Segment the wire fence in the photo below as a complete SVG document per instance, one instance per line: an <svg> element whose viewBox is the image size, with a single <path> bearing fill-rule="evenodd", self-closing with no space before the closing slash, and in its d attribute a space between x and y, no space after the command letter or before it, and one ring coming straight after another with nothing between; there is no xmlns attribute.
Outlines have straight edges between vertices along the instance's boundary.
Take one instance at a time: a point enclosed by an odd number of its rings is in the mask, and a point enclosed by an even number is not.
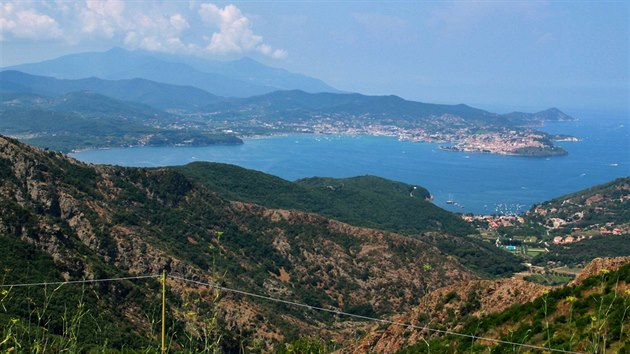
<svg viewBox="0 0 630 354"><path fill-rule="evenodd" d="M0 288L26 287L57 286L72 284L99 283L131 280L135 280L165 278L169 278L173 280L195 285L213 288L223 291L238 294L245 296L283 304L305 309L333 314L341 316L396 326L439 334L467 338L473 340L479 340L531 349L541 350L541 351L572 354L584 354L581 352L572 351L539 346L509 341L446 330L437 329L426 326L421 326L379 318L355 314L339 310L320 307L297 302L254 293L206 282L190 279L175 275L153 274L155 275L145 275L113 278L91 279L50 282L18 283L12 284L1 284ZM166 286L165 281L163 281L164 287Z"/></svg>
<svg viewBox="0 0 630 354"><path fill-rule="evenodd" d="M23 287L53 286L54 285L80 284L91 283L97 283L130 280L142 279L157 278L162 277L162 275L144 275L142 276L137 276L123 277L113 278L93 279L75 280L69 281L47 282L27 283L5 284L1 285L2 288Z"/></svg>

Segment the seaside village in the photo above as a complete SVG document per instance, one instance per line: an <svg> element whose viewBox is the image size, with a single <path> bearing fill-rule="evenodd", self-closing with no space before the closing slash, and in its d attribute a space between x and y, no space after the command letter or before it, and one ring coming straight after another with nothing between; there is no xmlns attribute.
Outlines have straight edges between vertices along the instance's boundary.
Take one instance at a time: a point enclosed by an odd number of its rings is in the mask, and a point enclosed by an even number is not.
<svg viewBox="0 0 630 354"><path fill-rule="evenodd" d="M585 227L572 227L568 233L566 225L576 224L579 221L584 218L584 212L577 212L568 219L564 219L557 217L552 217L546 218L546 224L544 226L548 235L547 239L551 239L553 244L558 245L569 244L592 238L597 235L606 236L618 236L630 233L630 224L617 225L613 222L608 222L604 224L599 224L589 225ZM547 209L543 207L537 207L532 211L525 212L525 217L518 215L463 215L462 218L466 221L473 224L482 231L482 235L496 237L501 228L511 228L526 224L526 217L532 215L546 216L559 211L555 208ZM526 232L522 235L514 236L515 240L530 244L539 243L544 243L547 247L550 242L545 242L535 235L527 235ZM511 243L506 243L504 246L507 250L515 251L518 249ZM630 199L630 195L624 195L624 201ZM497 246L501 246L501 242L497 240ZM587 205L593 202L589 200Z"/></svg>

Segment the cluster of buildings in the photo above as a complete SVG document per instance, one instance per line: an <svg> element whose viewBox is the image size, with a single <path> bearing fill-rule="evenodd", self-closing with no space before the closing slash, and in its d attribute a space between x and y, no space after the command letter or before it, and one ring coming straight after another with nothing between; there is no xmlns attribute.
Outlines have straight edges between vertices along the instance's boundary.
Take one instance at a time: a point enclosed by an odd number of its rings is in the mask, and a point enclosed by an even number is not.
<svg viewBox="0 0 630 354"><path fill-rule="evenodd" d="M583 236L576 236L568 235L564 237L562 236L555 236L553 240L553 243L557 245L562 244L568 244L581 241L587 237Z"/></svg>
<svg viewBox="0 0 630 354"><path fill-rule="evenodd" d="M490 228L496 229L500 227L509 227L513 226L517 223L523 224L525 220L522 216L516 215L502 215L498 216L486 215L464 215L463 219L468 222L482 222L487 223Z"/></svg>
<svg viewBox="0 0 630 354"><path fill-rule="evenodd" d="M621 235L625 232L624 231L621 227L603 227L601 228L600 229L600 233L602 236L617 235Z"/></svg>
<svg viewBox="0 0 630 354"><path fill-rule="evenodd" d="M467 152L487 152L501 154L515 154L519 149L532 148L546 148L547 146L542 141L542 136L538 134L518 132L513 130L499 133L495 132L479 134L473 134L462 136L460 141L456 145L450 149Z"/></svg>
<svg viewBox="0 0 630 354"><path fill-rule="evenodd" d="M588 238L592 238L592 235L588 237L581 235L569 235L565 236L558 236L554 237L553 242L555 244L568 244L581 241ZM603 236L619 236L624 234L624 230L620 227L601 227L599 230L599 234Z"/></svg>

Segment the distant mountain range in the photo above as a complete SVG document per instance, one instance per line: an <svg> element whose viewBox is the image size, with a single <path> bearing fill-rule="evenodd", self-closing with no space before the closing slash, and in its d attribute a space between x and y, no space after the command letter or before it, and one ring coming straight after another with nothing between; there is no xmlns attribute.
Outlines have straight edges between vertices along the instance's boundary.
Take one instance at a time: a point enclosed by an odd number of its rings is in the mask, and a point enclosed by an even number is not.
<svg viewBox="0 0 630 354"><path fill-rule="evenodd" d="M498 125L510 123L502 116L462 104L456 105L431 104L405 100L397 96L369 96L358 94L326 93L309 93L299 90L277 91L258 96L230 99L214 95L193 86L171 85L143 79L105 80L94 77L83 79L63 79L29 74L14 70L0 71L0 94L15 92L52 96L63 95L77 91L90 91L119 100L137 102L163 109L184 109L188 111L217 112L219 117L227 116L231 119L249 119L253 116L264 119L305 120L317 116L345 116L370 117L395 120L427 118L448 114L466 119Z"/></svg>
<svg viewBox="0 0 630 354"><path fill-rule="evenodd" d="M176 129L212 135L235 132L241 136L283 133L360 134L394 136L404 140L446 143L442 148L456 151L479 152L526 156L553 156L567 154L566 150L553 145L554 140L578 140L570 136L546 134L529 128L547 121L564 121L574 119L555 108L535 113L515 112L503 115L461 104L453 105L409 101L397 96L369 96L356 93L342 93L316 79L266 66L248 58L230 62L209 61L196 58L160 55L114 48L108 51L68 55L39 63L14 66L0 72L0 110L13 112L31 110L78 113L83 117L101 115L103 119L122 118L160 129L167 123ZM62 144L44 145L40 142L30 141L41 146L68 149L84 147L86 143L69 139ZM51 131L42 131L34 122L23 125L35 128L24 135L50 135ZM0 133L13 134L11 128ZM21 114L22 118L35 116L31 114ZM130 140L108 139L119 142ZM209 140L197 138L197 142ZM62 124L57 130L64 131Z"/></svg>
<svg viewBox="0 0 630 354"><path fill-rule="evenodd" d="M12 70L0 71L0 95L12 92L27 93L49 96L57 96L79 91L90 91L122 101L131 101L145 104L160 109L179 109L191 111L198 110L202 107L225 100L225 98L214 95L193 86L183 86L166 84L139 78L120 80L105 80L94 77L83 79L61 79L45 76L31 75L23 72Z"/></svg>
<svg viewBox="0 0 630 354"><path fill-rule="evenodd" d="M44 96L34 93L0 93L0 111L27 109L48 110L61 113L79 113L83 116L101 117L114 115L131 121L135 121L140 124L144 124L153 121L168 121L173 116L168 113L144 104L130 101L123 101L97 93L89 91L72 91L61 95L49 96Z"/></svg>
<svg viewBox="0 0 630 354"><path fill-rule="evenodd" d="M165 146L180 145L195 146L217 144L241 144L243 141L233 135L220 132L205 132L198 129L185 129L169 127L176 119L174 115L141 103L122 101L90 91L77 91L57 96L44 96L32 93L7 92L3 90L0 93L0 132L17 137L34 145L66 152L74 149L97 148L116 146L133 146L140 145Z"/></svg>
<svg viewBox="0 0 630 354"><path fill-rule="evenodd" d="M90 91L124 101L131 101L145 104L161 109L174 109L197 112L211 112L217 117L233 120L257 118L263 120L306 121L318 117L326 117L346 120L350 117L380 123L387 121L404 126L446 115L461 118L466 121L487 124L496 126L527 125L544 121L564 121L574 119L555 108L535 113L527 113L515 112L503 115L490 112L463 104L453 105L424 103L406 100L397 96L370 96L354 93L311 93L301 90L276 91L251 97L230 99L212 94L194 85L174 85L138 78L132 79L106 80L93 77L81 79L63 79L29 74L14 70L0 71L0 94L15 92L54 96L67 94L76 91Z"/></svg>
<svg viewBox="0 0 630 354"><path fill-rule="evenodd" d="M278 91L263 95L223 102L208 106L206 110L227 116L235 119L249 119L253 117L268 120L304 121L317 117L324 117L344 119L352 117L366 121L388 121L401 123L422 120L427 120L445 115L449 115L471 121L503 126L510 123L503 116L468 106L464 104L454 105L434 104L411 101L393 95L387 96L370 96L354 93L321 93L313 94L298 90Z"/></svg>
<svg viewBox="0 0 630 354"><path fill-rule="evenodd" d="M289 119L319 115L349 114L357 116L370 116L396 120L422 117L426 118L447 114L467 119L502 125L528 125L545 121L563 121L574 119L555 108L535 113L514 112L502 115L471 107L464 104L454 105L434 104L409 101L396 96L369 96L358 94L345 94L317 79L266 66L250 58L224 62L191 57L151 53L114 48L104 52L93 52L73 54L42 62L5 67L0 77L1 90L58 95L80 90L89 90L121 100L144 103L160 109L184 109L196 111L227 112L234 118L255 115L270 118L281 116ZM228 100L224 97L234 97L242 99ZM33 76L20 75L16 70Z"/></svg>
<svg viewBox="0 0 630 354"><path fill-rule="evenodd" d="M271 67L265 65L251 58L247 57L232 61L218 61L186 56L160 55L158 53L157 57L166 61L183 63L191 66L200 71L224 75L224 76L252 84L268 87L272 87L278 90L292 90L296 89L311 93L330 92L339 93L340 91L321 80L300 74L293 73L284 69ZM236 95L236 97L241 97L241 95Z"/></svg>
<svg viewBox="0 0 630 354"><path fill-rule="evenodd" d="M540 112L532 113L514 112L502 115L514 124L519 125L541 124L547 121L554 121L558 122L567 121L575 121L576 119L568 115L556 108L551 108Z"/></svg>
<svg viewBox="0 0 630 354"><path fill-rule="evenodd" d="M287 89L299 89L309 92L337 92L339 91L319 80L298 74L294 74L282 69L271 68L248 58L232 62L223 62L167 56L160 58L141 51L130 51L120 48L114 48L105 52L96 52L73 54L42 62L6 67L2 70L16 70L35 75L49 76L61 79L81 79L93 77L110 80L133 79L139 78L176 85L194 86L218 96L235 97L247 97Z"/></svg>

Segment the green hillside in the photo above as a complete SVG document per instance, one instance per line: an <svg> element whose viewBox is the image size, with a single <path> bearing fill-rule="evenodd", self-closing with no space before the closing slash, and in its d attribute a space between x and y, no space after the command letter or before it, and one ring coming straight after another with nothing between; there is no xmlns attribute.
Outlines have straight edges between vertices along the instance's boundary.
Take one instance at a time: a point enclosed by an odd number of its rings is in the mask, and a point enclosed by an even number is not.
<svg viewBox="0 0 630 354"><path fill-rule="evenodd" d="M476 277L472 272L428 243L398 234L351 226L313 214L265 208L227 200L210 188L194 182L174 168L146 169L86 165L54 152L29 147L12 139L0 137L0 262L3 284L36 283L55 280L105 279L114 277L168 274L304 304L377 316L385 316L409 308L415 299L437 287ZM91 283L83 285L2 288L0 311L0 350L35 351L42 342L51 344L43 352L58 352L71 345L71 352L107 349L154 351L157 347L160 322L158 315L161 297L157 280L146 279L135 281ZM216 293L213 288L171 280L167 280L167 326L172 349L187 352L216 347L231 353L241 347L256 347L266 353L280 342L313 333L345 342L364 325L361 321L338 321L333 315L227 292Z"/></svg>
<svg viewBox="0 0 630 354"><path fill-rule="evenodd" d="M42 147L65 152L77 149L137 145L161 146L168 145L179 145L200 146L212 144L241 144L243 141L231 134L206 132L196 129L171 129L162 127L172 120L172 115L139 103L126 102L90 92L76 92L56 97L52 97L20 93L2 92L0 96L0 133L19 137L25 142Z"/></svg>
<svg viewBox="0 0 630 354"><path fill-rule="evenodd" d="M414 123L430 124L432 117L440 116L445 114L460 117L469 123L486 124L498 127L508 126L509 122L500 115L475 108L463 104L457 105L432 104L405 100L396 96L369 96L360 94L322 93L313 94L298 90L278 91L262 95L209 105L206 110L210 112L218 112L218 116L227 119L248 119L255 117L270 121L280 120L293 121L305 121L322 117L333 117L337 120L345 121L357 119L365 124L369 122L380 123L389 122L403 127Z"/></svg>
<svg viewBox="0 0 630 354"><path fill-rule="evenodd" d="M365 176L342 179L324 178L311 178L290 182L277 177L253 170L249 170L233 165L199 162L177 168L183 173L207 186L215 188L228 198L255 203L275 208L295 209L318 213L354 224L391 230L408 233L419 233L430 230L461 234L474 233L473 229L459 217L436 206L426 200L431 196L426 189L373 176Z"/></svg>
<svg viewBox="0 0 630 354"><path fill-rule="evenodd" d="M219 101L223 99L200 89L190 86L169 85L153 81L136 78L127 80L103 80L95 77L73 80L64 80L51 77L31 75L17 71L8 70L0 72L0 92L26 93L39 94L45 96L57 96L69 94L74 92L89 91L123 101L137 102L161 109L176 109L193 110Z"/></svg>
<svg viewBox="0 0 630 354"><path fill-rule="evenodd" d="M355 225L392 231L412 236L431 243L446 253L454 256L468 267L485 276L507 275L522 269L519 259L511 254L484 242L465 236L476 232L457 215L437 207L429 201L430 195L426 189L373 176L365 176L341 179L327 178L309 178L291 182L260 172L225 164L197 162L176 168L188 177L201 183L229 199L254 203L274 208L293 209L316 213ZM442 237L443 232L452 236ZM422 233L435 232L429 236Z"/></svg>
<svg viewBox="0 0 630 354"><path fill-rule="evenodd" d="M151 340L137 327L127 320L125 311L136 306L149 316L156 318L160 316L155 303L150 303L151 292L155 293L159 287L158 281L149 279L142 281L145 286L138 286L131 281L125 281L97 286L81 284L2 288L0 295L0 351L19 348L18 352L80 352L81 350L98 349L104 335L108 337L108 342L118 347L128 346L133 347L151 346ZM0 235L0 267L2 271L0 285L39 282L55 282L64 281L64 274L72 273L72 269L60 267L50 254L38 250L36 246L12 236ZM89 257L97 276L113 275L120 276L124 274L94 257ZM75 242L71 242L73 247L82 247ZM134 304L121 307L121 303Z"/></svg>
<svg viewBox="0 0 630 354"><path fill-rule="evenodd" d="M569 232L575 228L585 230L599 227L611 223L623 228L627 226L630 231L630 207L630 177L624 177L571 194L559 197L532 207L532 212L529 217L530 221L548 225L551 218L557 218L565 221L558 230Z"/></svg>
<svg viewBox="0 0 630 354"><path fill-rule="evenodd" d="M538 247L547 248L549 252L542 253L532 259L532 263L543 266L552 265L583 266L595 257L612 257L630 254L630 245L627 241L630 236L630 177L625 177L563 196L535 205L523 216L524 222L500 228L500 233L507 237L521 237L536 236L539 241ZM553 244L553 239L560 237L559 244Z"/></svg>
<svg viewBox="0 0 630 354"><path fill-rule="evenodd" d="M426 342L416 344L397 353L461 353L465 352L482 353L536 353L551 352L544 349L533 349L529 347L521 347L519 344L563 351L590 353L630 353L630 264L626 264L618 270L612 272L605 269L576 286L569 286L546 292L535 301L516 305L502 312L486 316L480 319L470 316L463 326L458 332L471 335L510 342L516 344L494 343L490 340L478 339L474 340L452 335L431 339Z"/></svg>

